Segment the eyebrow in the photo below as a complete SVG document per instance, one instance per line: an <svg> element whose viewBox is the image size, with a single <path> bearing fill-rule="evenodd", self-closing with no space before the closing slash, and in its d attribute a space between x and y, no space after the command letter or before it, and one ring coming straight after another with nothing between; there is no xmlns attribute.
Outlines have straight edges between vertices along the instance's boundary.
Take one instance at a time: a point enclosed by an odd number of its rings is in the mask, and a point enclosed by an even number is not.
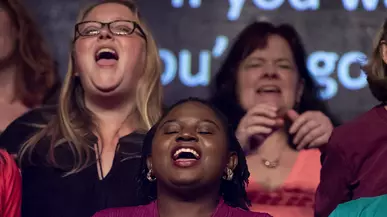
<svg viewBox="0 0 387 217"><path fill-rule="evenodd" d="M206 122L216 126L216 128L220 130L221 129L217 123L209 119L206 119L198 121L201 122ZM171 123L178 122L178 120L174 119L170 119L172 120L168 120L162 123L159 128L161 128L166 124Z"/></svg>
<svg viewBox="0 0 387 217"><path fill-rule="evenodd" d="M133 20L128 18L122 17L114 17L114 18L107 22L107 23L117 21L130 21L137 22L137 20L135 19ZM95 19L85 19L82 21L93 22L102 22L102 21Z"/></svg>
<svg viewBox="0 0 387 217"><path fill-rule="evenodd" d="M162 124L158 127L161 128L166 124L176 122L178 121L175 119L171 119L173 120L168 120L164 122L162 122Z"/></svg>
<svg viewBox="0 0 387 217"><path fill-rule="evenodd" d="M262 57L251 57L247 59L246 60L246 61L250 61L254 60L265 61L266 59ZM292 62L287 58L282 57L274 60L277 62L279 62L283 61Z"/></svg>
<svg viewBox="0 0 387 217"><path fill-rule="evenodd" d="M207 119L203 120L200 122L205 122L210 123L214 125L218 128L219 131L220 129L220 128L217 123L211 120Z"/></svg>

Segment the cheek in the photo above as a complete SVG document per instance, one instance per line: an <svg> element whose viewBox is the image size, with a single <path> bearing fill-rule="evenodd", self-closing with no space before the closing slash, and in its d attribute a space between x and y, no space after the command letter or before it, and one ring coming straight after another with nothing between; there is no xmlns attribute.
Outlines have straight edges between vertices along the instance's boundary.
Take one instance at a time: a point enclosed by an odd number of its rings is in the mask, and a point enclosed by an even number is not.
<svg viewBox="0 0 387 217"><path fill-rule="evenodd" d="M297 72L286 72L286 76L284 78L285 86L287 90L288 88L288 92L292 94L293 96L297 91L297 89L299 85L299 76L295 73Z"/></svg>
<svg viewBox="0 0 387 217"><path fill-rule="evenodd" d="M126 75L126 80L131 84L136 84L139 80L144 71L145 64L146 58L146 49L144 44L138 43L132 43L127 45L126 52L124 52L122 57L126 60L121 62L123 63L121 66L123 71L125 71L128 75L127 77Z"/></svg>
<svg viewBox="0 0 387 217"><path fill-rule="evenodd" d="M218 139L214 138L216 139L210 140L207 143L209 156L208 154L207 163L208 167L212 167L214 171L223 171L223 170L227 163L228 159L227 160L228 154L228 150L227 141L223 139Z"/></svg>
<svg viewBox="0 0 387 217"><path fill-rule="evenodd" d="M134 41L129 41L124 44L124 55L126 66L131 68L142 67L144 64L146 55L146 51L145 44L140 42L136 40L137 41L132 40Z"/></svg>
<svg viewBox="0 0 387 217"><path fill-rule="evenodd" d="M87 40L88 39L78 39L75 44L74 47L74 49L78 62L83 59L90 54L91 50L90 47L89 43L90 44Z"/></svg>
<svg viewBox="0 0 387 217"><path fill-rule="evenodd" d="M170 154L168 150L169 150L167 145L173 143L169 140L162 140L164 141L159 140L155 140L155 143L153 143L158 145L153 145L151 154L152 156L152 168L153 166L155 172L159 174L161 174L168 170L167 165L166 165L169 161Z"/></svg>
<svg viewBox="0 0 387 217"><path fill-rule="evenodd" d="M259 72L250 70L251 71L239 71L237 75L237 87L236 89L237 93L236 93L240 103L242 107L246 110L250 108L253 105L255 96L255 89L258 77L259 77Z"/></svg>
<svg viewBox="0 0 387 217"><path fill-rule="evenodd" d="M88 42L84 40L80 39L78 39L74 46L74 54L75 68L76 72L80 73L81 72L88 71L87 68L89 68L91 66L93 58L93 55L91 54L91 50Z"/></svg>
<svg viewBox="0 0 387 217"><path fill-rule="evenodd" d="M285 93L285 102L286 100L289 108L293 107L297 99L297 95L299 90L299 85L300 85L298 76L295 73L297 72L291 72L285 77L284 78L284 88L286 92Z"/></svg>

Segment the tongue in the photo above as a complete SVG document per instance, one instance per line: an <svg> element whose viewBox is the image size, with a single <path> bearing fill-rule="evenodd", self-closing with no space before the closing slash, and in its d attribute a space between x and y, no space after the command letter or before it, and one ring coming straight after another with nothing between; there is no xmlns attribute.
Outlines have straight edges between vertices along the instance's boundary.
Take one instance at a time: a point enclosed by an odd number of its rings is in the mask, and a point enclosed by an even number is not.
<svg viewBox="0 0 387 217"><path fill-rule="evenodd" d="M97 64L101 66L111 66L115 64L116 64L117 60L113 59L101 59L97 61Z"/></svg>

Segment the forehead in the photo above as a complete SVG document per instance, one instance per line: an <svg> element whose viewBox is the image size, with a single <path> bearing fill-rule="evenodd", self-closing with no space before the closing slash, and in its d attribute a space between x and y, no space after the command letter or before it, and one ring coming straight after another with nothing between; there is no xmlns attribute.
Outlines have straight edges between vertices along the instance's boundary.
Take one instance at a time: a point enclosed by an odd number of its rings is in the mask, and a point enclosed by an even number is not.
<svg viewBox="0 0 387 217"><path fill-rule="evenodd" d="M95 8L94 8L85 16L84 21L96 21L107 22L117 20L129 20L136 21L137 19L134 13L126 6L121 4L115 3L107 3L96 6Z"/></svg>
<svg viewBox="0 0 387 217"><path fill-rule="evenodd" d="M261 49L257 49L248 57L260 57L264 55L265 57L269 56L270 57L287 58L291 59L292 57L292 52L290 47L288 43L285 39L280 36L276 35L272 35L268 37L267 41L267 45L265 48Z"/></svg>
<svg viewBox="0 0 387 217"><path fill-rule="evenodd" d="M198 119L203 119L210 120L214 122L219 123L221 122L214 111L209 107L208 106L198 102L187 102L177 106L170 111L164 119L164 120L171 119L191 118Z"/></svg>

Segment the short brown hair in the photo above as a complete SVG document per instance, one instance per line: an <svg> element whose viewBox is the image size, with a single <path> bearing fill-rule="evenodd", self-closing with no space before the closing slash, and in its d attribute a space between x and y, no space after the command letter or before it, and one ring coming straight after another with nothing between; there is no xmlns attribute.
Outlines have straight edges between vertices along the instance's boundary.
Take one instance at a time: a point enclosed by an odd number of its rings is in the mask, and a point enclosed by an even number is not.
<svg viewBox="0 0 387 217"><path fill-rule="evenodd" d="M15 91L16 99L20 99L26 107L31 107L41 105L45 97L51 89L59 80L59 76L57 72L55 62L48 51L47 47L38 27L23 5L20 0L4 0L3 4L8 15L18 31L17 53L21 61L21 67L16 75L16 87Z"/></svg>
<svg viewBox="0 0 387 217"><path fill-rule="evenodd" d="M378 33L375 39L373 50L370 58L367 63L363 68L363 69L367 75L367 80L371 91L374 97L378 100L382 102L387 102L387 72L386 63L383 61L382 44L386 44L387 40L387 36L386 32L387 28L387 18L383 24Z"/></svg>

